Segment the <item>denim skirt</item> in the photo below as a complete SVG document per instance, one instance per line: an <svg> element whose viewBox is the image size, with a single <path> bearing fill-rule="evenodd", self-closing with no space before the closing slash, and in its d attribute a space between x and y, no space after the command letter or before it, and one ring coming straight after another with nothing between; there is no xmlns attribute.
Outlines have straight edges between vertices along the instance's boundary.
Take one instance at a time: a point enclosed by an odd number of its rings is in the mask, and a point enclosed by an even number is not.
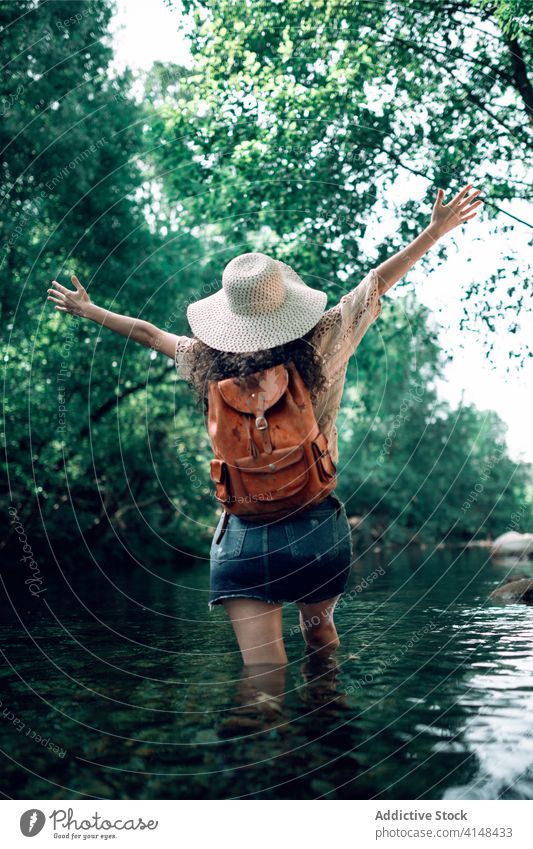
<svg viewBox="0 0 533 849"><path fill-rule="evenodd" d="M224 516L220 516L210 549L210 583L209 608L225 599L238 597L253 598L272 603L286 602L309 603L320 602L342 593L348 580L353 554L351 531L344 506L333 493L318 504L287 519L256 523L231 514L221 540L217 543Z"/></svg>

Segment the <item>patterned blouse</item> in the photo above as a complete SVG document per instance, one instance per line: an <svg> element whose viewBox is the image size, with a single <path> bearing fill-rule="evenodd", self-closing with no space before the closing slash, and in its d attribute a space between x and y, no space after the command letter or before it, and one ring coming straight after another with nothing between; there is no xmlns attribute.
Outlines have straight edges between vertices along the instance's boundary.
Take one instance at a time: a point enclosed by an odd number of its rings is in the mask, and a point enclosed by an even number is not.
<svg viewBox="0 0 533 849"><path fill-rule="evenodd" d="M338 460L337 431L335 424L341 401L348 361L356 350L368 328L381 313L382 306L379 294L379 279L375 268L372 268L360 283L353 289L342 297L336 305L325 311L315 328L312 341L321 358L326 383L312 404L319 427L327 438L332 458L336 464ZM179 336L176 344L175 361L178 376L185 380L190 380L191 352L195 343L195 339L187 336Z"/></svg>

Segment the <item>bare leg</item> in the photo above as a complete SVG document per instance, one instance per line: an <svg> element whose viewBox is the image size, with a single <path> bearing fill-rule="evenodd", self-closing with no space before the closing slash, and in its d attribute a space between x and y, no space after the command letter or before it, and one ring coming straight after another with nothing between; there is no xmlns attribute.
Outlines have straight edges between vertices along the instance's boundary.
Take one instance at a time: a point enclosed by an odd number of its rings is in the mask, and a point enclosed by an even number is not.
<svg viewBox="0 0 533 849"><path fill-rule="evenodd" d="M334 609L340 595L324 601L312 604L299 603L300 617L300 630L309 649L325 653L330 653L339 646L340 642L333 619Z"/></svg>
<svg viewBox="0 0 533 849"><path fill-rule="evenodd" d="M259 691L282 701L286 690L286 677L287 665L282 665L278 664L259 664L247 665L243 667L241 678L242 692L244 692L252 687Z"/></svg>
<svg viewBox="0 0 533 849"><path fill-rule="evenodd" d="M254 667L258 665L267 664L277 666L287 664L287 658L283 641L282 624L282 604L270 604L256 599L234 598L224 600L223 604L230 617L245 666Z"/></svg>
<svg viewBox="0 0 533 849"><path fill-rule="evenodd" d="M218 728L218 735L223 738L227 738L265 731L275 727L278 733L285 733L290 727L283 718L283 702L286 689L285 681L287 666L278 664L256 664L243 666L240 683L236 695L236 706L230 709Z"/></svg>
<svg viewBox="0 0 533 849"><path fill-rule="evenodd" d="M282 604L274 605L254 599L236 598L224 600L223 604L230 617L239 646L244 664L238 695L238 706L230 711L218 730L219 737L239 736L264 730L272 725L285 727L281 719L287 661L282 632Z"/></svg>

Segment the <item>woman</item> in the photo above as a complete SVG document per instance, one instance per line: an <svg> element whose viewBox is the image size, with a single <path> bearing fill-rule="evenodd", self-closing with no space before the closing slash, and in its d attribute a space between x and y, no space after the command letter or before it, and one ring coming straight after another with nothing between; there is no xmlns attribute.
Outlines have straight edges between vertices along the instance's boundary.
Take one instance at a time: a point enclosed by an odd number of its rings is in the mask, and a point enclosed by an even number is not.
<svg viewBox="0 0 533 849"><path fill-rule="evenodd" d="M115 314L95 305L74 275L75 292L54 281L48 297L59 311L85 317L174 359L179 376L189 381L205 402L209 382L251 373L293 360L310 395L317 423L327 438L331 458L337 462L337 437L335 422L343 389L347 363L368 328L381 312L381 297L445 234L476 216L475 209L482 201L469 183L447 204L443 204L444 190L438 189L430 223L409 245L373 270L331 310L325 311L326 295L307 286L290 267L258 252L235 257L224 270L223 287L214 294L189 305L187 313L194 337L176 336L145 321ZM332 492L326 498L295 515L268 523L251 521L231 514L225 535L220 539L221 518L211 546L210 605L222 603L231 618L245 667L281 666L287 663L282 631L282 603L289 600L299 606L301 632L310 651L334 650L340 644L333 619L334 608L347 583L352 555L350 529L344 507Z"/></svg>

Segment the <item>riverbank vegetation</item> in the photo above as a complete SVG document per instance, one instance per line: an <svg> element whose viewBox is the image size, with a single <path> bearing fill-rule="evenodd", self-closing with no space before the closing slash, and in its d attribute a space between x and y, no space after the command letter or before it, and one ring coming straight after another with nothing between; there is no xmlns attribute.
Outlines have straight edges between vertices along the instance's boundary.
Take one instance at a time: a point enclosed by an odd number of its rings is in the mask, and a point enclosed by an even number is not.
<svg viewBox="0 0 533 849"><path fill-rule="evenodd" d="M1 493L7 545L18 545L7 511L12 504L33 548L74 554L79 545L117 560L127 551L141 562L179 561L177 550L205 554L217 513L209 478L209 448L201 411L169 360L89 323L56 313L45 299L51 278L66 283L74 271L99 305L140 317L176 334L188 334L185 305L219 287L222 267L237 252L266 249L293 265L310 284L327 288L330 305L426 223L429 206L409 201L396 210L399 226L368 255L361 245L382 205L394 210L393 184L397 174L412 171L428 178L428 204L436 185L452 188L469 176L486 184L486 220L502 238L514 222L498 217L498 203L527 194L523 171L530 120L526 63L531 54L531 37L522 27L520 2L507 18L498 3L388 4L391 13L383 19L378 3L342 5L324 0L321 27L304 3L256 4L252 20L242 2L185 2L192 24L192 68L157 63L143 81L144 98L134 97L132 74L112 71L108 1L22 2L0 5L0 27L11 74L2 75L1 309L4 361L4 434L6 474ZM388 300L351 362L339 422L339 494L358 518L361 541L456 543L531 528L531 466L509 459L504 425L495 413L444 403L437 390L447 362L438 325L413 292ZM464 291L465 327L475 328L490 357L495 333L506 337L511 367L517 370L530 354L516 343L528 295L524 261L510 254L493 276ZM476 35L475 49L458 54L469 26ZM446 247L435 253L445 263Z"/></svg>

